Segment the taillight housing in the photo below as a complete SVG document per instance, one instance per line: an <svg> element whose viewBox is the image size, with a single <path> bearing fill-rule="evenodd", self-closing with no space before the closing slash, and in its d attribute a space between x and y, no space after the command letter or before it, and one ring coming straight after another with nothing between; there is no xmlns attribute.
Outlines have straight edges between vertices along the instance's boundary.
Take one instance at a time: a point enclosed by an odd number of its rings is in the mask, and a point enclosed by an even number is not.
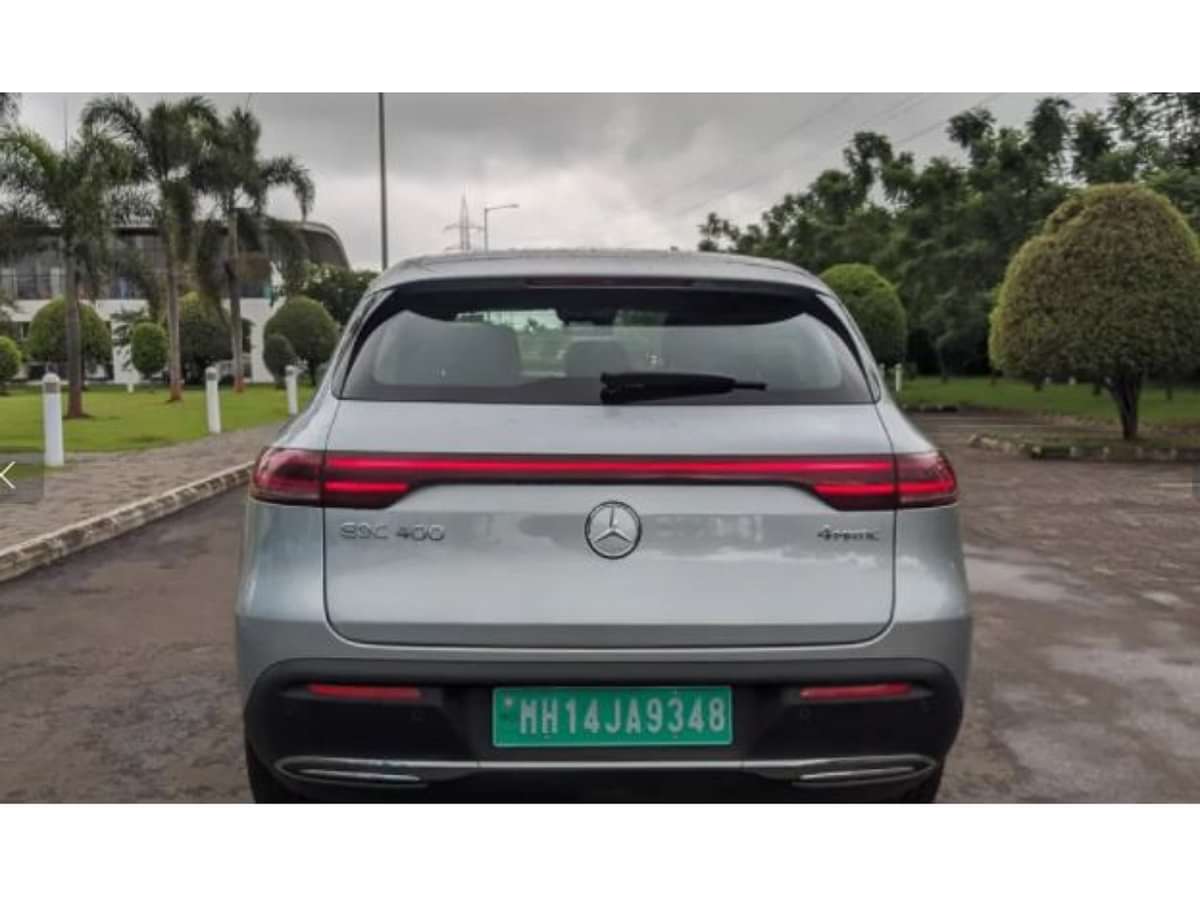
<svg viewBox="0 0 1200 900"><path fill-rule="evenodd" d="M300 505L321 505L321 491L323 456L322 452L299 449L268 447L259 456L252 475L250 493L256 499L274 503Z"/></svg>
<svg viewBox="0 0 1200 900"><path fill-rule="evenodd" d="M899 508L929 507L953 504L957 501L957 478L947 457L937 450L925 453L897 456L897 499Z"/></svg>
<svg viewBox="0 0 1200 900"><path fill-rule="evenodd" d="M954 473L944 456L936 452L908 455L793 457L635 457L375 454L269 448L258 459L251 485L251 496L268 502L345 508L376 509L388 507L412 491L433 484L492 483L732 483L784 484L807 490L835 509L850 511L938 506L956 502L957 489Z"/></svg>

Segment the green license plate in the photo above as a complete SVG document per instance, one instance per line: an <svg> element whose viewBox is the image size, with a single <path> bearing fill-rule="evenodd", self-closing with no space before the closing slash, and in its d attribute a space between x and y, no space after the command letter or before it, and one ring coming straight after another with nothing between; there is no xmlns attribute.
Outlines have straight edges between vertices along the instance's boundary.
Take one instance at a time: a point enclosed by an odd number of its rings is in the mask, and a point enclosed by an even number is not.
<svg viewBox="0 0 1200 900"><path fill-rule="evenodd" d="M691 746L719 746L732 744L732 694L728 686L680 687L550 687L493 689L493 745L500 748L529 747Z"/></svg>

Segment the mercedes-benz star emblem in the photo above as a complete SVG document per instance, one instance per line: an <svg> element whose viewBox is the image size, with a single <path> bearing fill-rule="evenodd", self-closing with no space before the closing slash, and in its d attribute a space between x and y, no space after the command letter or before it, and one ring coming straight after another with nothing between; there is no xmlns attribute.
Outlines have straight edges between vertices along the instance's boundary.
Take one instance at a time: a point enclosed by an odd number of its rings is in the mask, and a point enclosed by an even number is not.
<svg viewBox="0 0 1200 900"><path fill-rule="evenodd" d="M641 536L641 521L632 508L620 502L606 502L593 509L587 517L585 528L586 539L592 550L602 557L609 559L618 559L627 556L636 548Z"/></svg>

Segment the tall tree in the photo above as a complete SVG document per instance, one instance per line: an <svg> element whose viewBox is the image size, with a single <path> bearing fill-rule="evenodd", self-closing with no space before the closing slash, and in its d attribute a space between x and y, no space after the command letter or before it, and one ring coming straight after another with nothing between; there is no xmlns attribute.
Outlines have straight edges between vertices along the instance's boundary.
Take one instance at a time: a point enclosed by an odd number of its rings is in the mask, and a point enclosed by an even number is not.
<svg viewBox="0 0 1200 900"><path fill-rule="evenodd" d="M281 263L286 282L294 285L303 278L303 263L307 253L302 237L286 223L265 214L270 193L277 189L289 190L298 204L303 219L308 216L316 191L307 169L294 156L260 157L261 124L249 110L237 108L208 131L204 154L194 171L197 186L215 199L219 220L207 220L197 256L198 284L207 295L217 291L215 273L220 269L230 305L230 324L235 392L244 391L241 303L241 277L246 272L269 276L270 259ZM216 239L223 232L223 247Z"/></svg>
<svg viewBox="0 0 1200 900"><path fill-rule="evenodd" d="M928 333L942 372L986 368L987 313L1010 256L1066 195L1065 167L1072 136L1068 102L1048 96L1037 103L1023 128L998 127L993 115L984 108L967 110L949 120L946 135L964 153L961 162L940 155L919 166L911 153L897 151L886 136L872 132L856 132L844 152L844 168L823 171L803 192L787 195L756 222L743 229L712 213L701 226L701 250L725 249L789 260L816 272L836 263L868 263L899 288L912 329Z"/></svg>
<svg viewBox="0 0 1200 900"><path fill-rule="evenodd" d="M19 105L20 94L9 92L0 92L0 124L11 118L15 118Z"/></svg>
<svg viewBox="0 0 1200 900"><path fill-rule="evenodd" d="M196 192L190 172L200 158L203 131L216 125L218 118L211 101L199 96L192 96L176 101L160 100L143 113L128 96L120 95L96 99L88 103L82 115L83 126L104 130L126 147L134 164L134 177L150 186L154 192L153 219L163 246L168 347L169 403L183 399L179 322L180 266L191 256L195 233Z"/></svg>
<svg viewBox="0 0 1200 900"><path fill-rule="evenodd" d="M1072 143L1076 153L1073 175L1089 184L1110 182L1141 181L1168 197L1181 211L1194 229L1200 230L1200 93L1180 93L1116 94L1111 98L1106 115L1093 114L1078 117L1075 122Z"/></svg>
<svg viewBox="0 0 1200 900"><path fill-rule="evenodd" d="M111 260L111 238L113 225L145 212L145 197L130 187L133 165L129 155L118 144L84 126L62 151L55 150L41 135L29 129L9 128L0 133L0 217L21 237L42 243L48 235L55 235L65 270L67 364L69 385L68 418L84 417L82 398L83 373L79 292L82 277L94 299L100 292L101 279Z"/></svg>

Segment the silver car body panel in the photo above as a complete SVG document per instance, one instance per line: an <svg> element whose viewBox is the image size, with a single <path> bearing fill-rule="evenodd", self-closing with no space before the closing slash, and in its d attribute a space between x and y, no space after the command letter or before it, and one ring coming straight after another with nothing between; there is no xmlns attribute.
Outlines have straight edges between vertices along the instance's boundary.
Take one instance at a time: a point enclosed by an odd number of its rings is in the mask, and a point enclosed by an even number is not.
<svg viewBox="0 0 1200 900"><path fill-rule="evenodd" d="M334 628L351 639L383 643L442 644L456 640L473 644L587 646L844 643L868 638L885 627L891 615L894 511L837 512L800 489L775 485L535 484L501 485L471 484L423 488L385 511L326 510L325 537L327 606ZM593 455L786 455L801 446L809 454L888 454L891 448L872 405L795 407L543 406L342 402L326 450L345 451ZM642 518L643 538L636 552L616 564L593 553L583 539L582 523L590 510L607 500L627 504ZM441 541L346 540L339 530L351 522L393 536L401 526L438 524L446 535ZM818 536L830 525L871 534L874 539L833 546Z"/></svg>
<svg viewBox="0 0 1200 900"><path fill-rule="evenodd" d="M330 510L248 501L237 606L240 686L245 697L266 668L295 659L372 659L406 661L698 661L920 659L941 663L963 688L969 663L970 613L956 506L888 512L833 513L837 527L878 532L873 545L821 548L815 533L832 513L802 490L782 486L590 485L485 485L424 487L388 510ZM932 447L884 392L877 403L831 407L741 406L541 406L351 402L335 398L327 379L305 412L281 431L275 445L322 450L479 453L649 454L913 453ZM408 261L383 274L370 290L435 279L576 276L682 277L797 286L832 296L814 276L787 264L715 254L603 252L432 257ZM591 554L583 538L583 519L596 504L611 500L627 503L641 514L646 536L636 552L617 562ZM437 520L447 531L438 544L388 540L353 545L337 533L346 521L392 526ZM869 378L878 386L869 350L857 339ZM840 302L828 302L858 336Z"/></svg>

